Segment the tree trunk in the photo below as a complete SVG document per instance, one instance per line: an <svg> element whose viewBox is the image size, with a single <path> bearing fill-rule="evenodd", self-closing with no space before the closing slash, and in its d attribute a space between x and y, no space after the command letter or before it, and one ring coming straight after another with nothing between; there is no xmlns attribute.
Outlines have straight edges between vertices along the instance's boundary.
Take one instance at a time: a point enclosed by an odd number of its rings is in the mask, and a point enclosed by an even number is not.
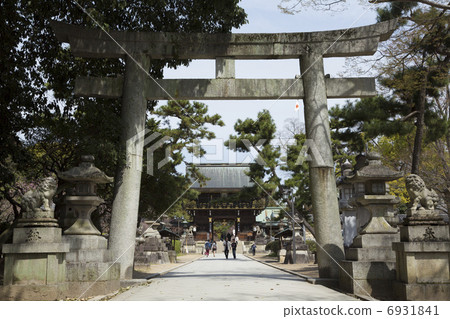
<svg viewBox="0 0 450 319"><path fill-rule="evenodd" d="M303 222L305 225L306 229L308 229L314 237L315 239L315 234L314 227L309 224L306 220L306 219L303 215L303 213L297 210L295 210L295 214L301 218L302 219L301 222ZM287 200L287 203L289 207L292 207L292 202L289 200Z"/></svg>
<svg viewBox="0 0 450 319"><path fill-rule="evenodd" d="M427 84L428 70L426 70L423 78L422 83L419 94L417 109L418 113L416 117L416 133L414 143L414 147L412 157L412 164L411 173L419 175L419 171L420 159L422 151L423 138L424 134L424 128L425 124L424 122L424 118L426 99L426 90Z"/></svg>
<svg viewBox="0 0 450 319"><path fill-rule="evenodd" d="M315 239L315 232L313 227L308 223L304 217L302 217L303 219L303 221L302 221L305 225L306 229L308 229L308 232L309 230Z"/></svg>

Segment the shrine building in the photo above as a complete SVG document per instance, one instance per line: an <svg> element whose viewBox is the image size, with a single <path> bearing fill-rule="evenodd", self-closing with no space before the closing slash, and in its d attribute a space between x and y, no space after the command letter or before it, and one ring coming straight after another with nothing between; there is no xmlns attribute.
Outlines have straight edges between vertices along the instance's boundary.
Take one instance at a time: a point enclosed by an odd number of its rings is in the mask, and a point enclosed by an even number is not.
<svg viewBox="0 0 450 319"><path fill-rule="evenodd" d="M217 229L219 225L227 225L231 226L224 232L238 236L240 240L248 241L254 239L254 232L256 224L256 217L264 208L264 200L260 200L241 201L237 200L237 194L245 187L251 187L253 184L245 172L249 170L249 165L245 164L201 164L197 165L199 172L207 178L206 183L202 185L197 182L191 188L201 192L197 200L186 205L185 208L192 217L195 228L195 240L200 241L209 239L214 240L220 240L224 234L217 231L214 226L215 224Z"/></svg>

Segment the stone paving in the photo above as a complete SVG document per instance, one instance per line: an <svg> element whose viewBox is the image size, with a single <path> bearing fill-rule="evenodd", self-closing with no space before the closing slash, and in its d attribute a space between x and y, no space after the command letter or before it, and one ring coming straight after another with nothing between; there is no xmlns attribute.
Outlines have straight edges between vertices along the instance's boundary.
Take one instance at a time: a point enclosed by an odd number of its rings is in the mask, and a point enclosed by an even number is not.
<svg viewBox="0 0 450 319"><path fill-rule="evenodd" d="M146 279L152 277L158 276L160 274L165 273L182 265L202 257L202 254L187 254L185 255L181 255L177 256L177 263L156 264L152 264L147 267L143 266L135 266L133 276L134 279Z"/></svg>
<svg viewBox="0 0 450 319"><path fill-rule="evenodd" d="M185 263L195 260L203 256L200 254L185 254L177 257L177 263L159 264L154 264L147 266L149 267L141 266L135 267L133 278L138 279L145 279L151 277L157 276L158 274L167 272L180 266ZM314 278L319 278L318 265L313 263L305 264L287 264L279 263L276 257L271 257L267 255L257 254L255 256L249 255L247 256L249 257L278 268L287 270L305 277ZM221 257L221 252L216 255Z"/></svg>
<svg viewBox="0 0 450 319"><path fill-rule="evenodd" d="M251 301L274 300L282 301L293 300L357 300L351 297L320 285L312 285L302 278L266 265L239 254L236 260L230 259L226 260L220 252L216 257L203 257L190 263L186 262L179 267L161 276L153 278L142 285L133 287L115 296L110 300L152 300L156 301L171 300L175 301L188 300L217 300ZM169 271L169 265L159 265L161 269L166 266Z"/></svg>
<svg viewBox="0 0 450 319"><path fill-rule="evenodd" d="M312 278L319 278L318 265L313 263L303 264L287 264L279 263L276 257L271 257L267 255L256 254L255 256L249 255L249 257L254 259L268 264L275 267L282 269L288 270L294 273L296 273L302 276Z"/></svg>

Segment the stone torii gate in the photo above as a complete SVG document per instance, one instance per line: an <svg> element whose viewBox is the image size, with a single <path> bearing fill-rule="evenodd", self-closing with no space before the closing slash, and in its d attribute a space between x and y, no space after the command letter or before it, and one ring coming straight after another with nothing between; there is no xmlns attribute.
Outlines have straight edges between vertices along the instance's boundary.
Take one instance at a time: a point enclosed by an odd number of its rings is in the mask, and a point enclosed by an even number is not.
<svg viewBox="0 0 450 319"><path fill-rule="evenodd" d="M179 99L195 100L304 99L306 137L314 141L322 159L313 157L310 166L311 191L317 242L322 248L318 249L319 275L323 278L338 278L338 261L344 259L343 244L341 232L328 115L327 98L358 98L376 95L374 78L325 78L322 58L372 55L376 52L379 42L387 40L395 29L396 21L392 20L368 26L341 30L301 33L256 34L190 34L112 31L108 34L100 30L53 22L52 27L59 41L69 43L74 56L89 58L124 58L126 65L124 77L110 78L81 77L76 80L75 94L82 96L113 98L122 98L123 144L145 130L147 100ZM131 278L132 274L136 221L137 220L142 163L143 147L129 142L126 147L127 165L122 169L113 206L109 244L114 256L121 262L121 278ZM216 79L162 79L154 80L147 76L151 59L216 59ZM301 79L235 79L235 59L300 59Z"/></svg>

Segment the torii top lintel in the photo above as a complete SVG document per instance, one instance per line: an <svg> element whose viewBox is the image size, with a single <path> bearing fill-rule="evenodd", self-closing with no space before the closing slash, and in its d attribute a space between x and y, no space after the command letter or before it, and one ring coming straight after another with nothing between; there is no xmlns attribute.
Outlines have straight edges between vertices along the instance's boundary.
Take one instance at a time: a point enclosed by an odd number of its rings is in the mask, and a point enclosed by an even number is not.
<svg viewBox="0 0 450 319"><path fill-rule="evenodd" d="M99 29L94 29L52 21L52 27L59 41L69 43L73 54L80 57L101 58L119 58L127 55L123 49L130 53L142 52L149 55L151 59L163 59L167 58L184 59L213 59L220 57L238 59L286 59L295 58L313 52L320 52L325 57L344 57L368 55L373 55L376 51L379 42L387 40L395 29L397 24L397 20L391 20L367 26L339 30L296 33L276 33L240 34L236 33L224 34L210 34L198 33L192 34L120 31L111 31L107 33Z"/></svg>

